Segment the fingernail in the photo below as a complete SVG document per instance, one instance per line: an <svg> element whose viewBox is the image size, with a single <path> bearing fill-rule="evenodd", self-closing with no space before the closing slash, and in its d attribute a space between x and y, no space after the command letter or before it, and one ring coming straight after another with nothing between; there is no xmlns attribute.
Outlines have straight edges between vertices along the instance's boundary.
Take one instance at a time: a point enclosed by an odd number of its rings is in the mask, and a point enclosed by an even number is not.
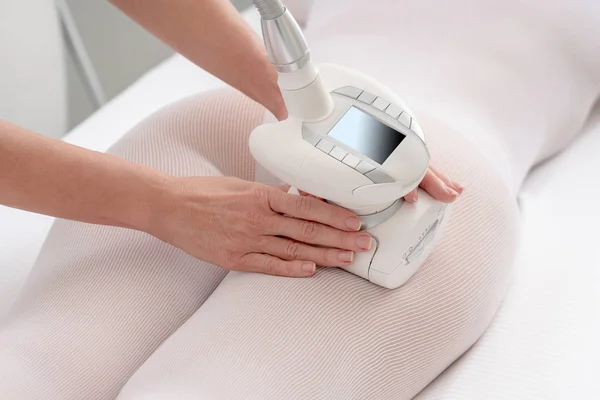
<svg viewBox="0 0 600 400"><path fill-rule="evenodd" d="M462 193L462 192L464 189L465 188L461 185L453 181L451 182L453 187L458 193Z"/></svg>
<svg viewBox="0 0 600 400"><path fill-rule="evenodd" d="M370 250L372 245L372 239L370 236L366 235L360 235L357 240L357 244L361 249L366 250Z"/></svg>
<svg viewBox="0 0 600 400"><path fill-rule="evenodd" d="M458 192L453 189L452 188L447 186L446 189L447 193L449 193L452 197L456 197L458 196Z"/></svg>
<svg viewBox="0 0 600 400"><path fill-rule="evenodd" d="M354 253L351 251L342 251L344 252L340 252L338 256L338 259L343 262L351 262L353 259Z"/></svg>
<svg viewBox="0 0 600 400"><path fill-rule="evenodd" d="M316 265L313 263L306 263L302 265L302 270L305 272L310 274L314 273L316 269Z"/></svg>
<svg viewBox="0 0 600 400"><path fill-rule="evenodd" d="M349 229L354 230L359 230L361 226L361 224L360 220L356 217L348 217L346 221L346 225Z"/></svg>
<svg viewBox="0 0 600 400"><path fill-rule="evenodd" d="M416 203L418 200L418 192L416 191L415 190L413 198L413 202Z"/></svg>

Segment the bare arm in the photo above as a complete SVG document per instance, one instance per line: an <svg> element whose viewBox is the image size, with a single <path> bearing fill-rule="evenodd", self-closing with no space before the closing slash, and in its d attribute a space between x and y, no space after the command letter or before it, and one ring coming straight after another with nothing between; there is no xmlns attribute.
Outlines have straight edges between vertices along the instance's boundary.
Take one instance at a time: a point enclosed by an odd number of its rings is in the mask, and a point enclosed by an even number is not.
<svg viewBox="0 0 600 400"><path fill-rule="evenodd" d="M164 183L166 176L159 172L143 166L131 163L117 157L88 150L34 133L0 120L0 204L66 219L139 229L144 229L148 223L148 217L152 214L150 199L155 198Z"/></svg>
<svg viewBox="0 0 600 400"><path fill-rule="evenodd" d="M277 75L269 60L261 39L252 31L229 1L222 0L109 0L134 20L168 45L203 69L222 80L264 106L280 119L284 119L287 114L277 83Z"/></svg>
<svg viewBox="0 0 600 400"><path fill-rule="evenodd" d="M280 120L287 118L287 112L277 82L277 73L271 64L261 39L248 26L228 0L109 0L116 6L149 31L206 71L219 78L264 106ZM428 171L421 185L426 190L435 197L443 201L453 201L464 190L461 186L451 181L447 176L431 167ZM409 201L417 201L417 193L416 189L404 197Z"/></svg>
<svg viewBox="0 0 600 400"><path fill-rule="evenodd" d="M0 120L0 203L12 207L71 220L136 229L150 234L181 249L198 258L229 269L251 271L290 276L309 276L315 273L315 265L336 266L347 264L355 251L365 251L370 245L370 238L358 232L359 219L351 212L310 197L290 195L278 188L226 177L202 177L180 178L110 155L88 150L36 134ZM306 229L308 222L314 229Z"/></svg>
<svg viewBox="0 0 600 400"><path fill-rule="evenodd" d="M308 197L289 195L276 188L231 178L201 177L182 179L109 155L91 151L33 133L0 120L0 204L66 219L132 228L149 233L180 248L201 259L230 268L304 277L314 273L314 263L325 266L338 266L349 261L348 251L365 251L370 245L370 239L357 231L358 219L349 211ZM150 30L200 66L262 104L280 119L285 117L286 112L277 84L276 74L269 61L260 40L245 24L233 7L224 0L112 0ZM430 193L440 200L453 201L458 193L452 194L436 174L430 173ZM306 223L315 224L311 238L305 237ZM297 248L293 255L285 252L291 248ZM220 221L216 226L211 226L211 221ZM205 227L200 235L197 227Z"/></svg>

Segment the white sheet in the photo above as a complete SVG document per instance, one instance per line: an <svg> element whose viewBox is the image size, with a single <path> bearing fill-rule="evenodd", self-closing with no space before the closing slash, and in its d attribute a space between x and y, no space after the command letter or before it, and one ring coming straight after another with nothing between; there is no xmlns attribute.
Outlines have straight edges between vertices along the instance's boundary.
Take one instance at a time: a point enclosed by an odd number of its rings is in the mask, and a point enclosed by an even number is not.
<svg viewBox="0 0 600 400"><path fill-rule="evenodd" d="M514 279L504 303L492 325L474 347L424 391L417 399L585 399L600 398L600 273L600 248L594 226L600 224L598 201L600 194L599 178L600 160L596 155L600 147L600 106L586 133L564 152L532 173L520 195L523 236L519 260L515 268Z"/></svg>
<svg viewBox="0 0 600 400"><path fill-rule="evenodd" d="M523 211L523 236L521 256L515 271L514 282L500 311L492 326L474 347L419 396L420 399L551 399L598 398L600 391L600 381L593 376L600 370L600 283L600 252L592 228L600 223L600 214L595 202L600 196L597 173L600 169L600 158L596 156L600 145L600 122L596 124L568 150L533 173L522 191L520 199ZM124 133L151 112L171 102L199 91L224 85L219 81L207 75L179 56L175 56L152 71L103 109L74 130L65 140L103 152ZM12 300L33 262L52 222L51 218L0 208L0 318ZM258 32L258 18L251 12L245 15Z"/></svg>

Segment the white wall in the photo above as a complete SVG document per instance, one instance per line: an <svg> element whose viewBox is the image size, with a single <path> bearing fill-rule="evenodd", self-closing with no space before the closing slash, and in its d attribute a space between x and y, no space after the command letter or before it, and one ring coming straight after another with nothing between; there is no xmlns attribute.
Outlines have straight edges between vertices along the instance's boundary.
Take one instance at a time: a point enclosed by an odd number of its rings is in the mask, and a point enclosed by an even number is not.
<svg viewBox="0 0 600 400"><path fill-rule="evenodd" d="M106 0L67 0L76 23L92 62L95 67L107 98L112 98L132 83L145 72L165 59L172 54L171 50L135 23L113 6ZM81 121L93 111L93 106L84 90L79 77L76 73L72 60L68 57L69 117L69 123L70 127Z"/></svg>
<svg viewBox="0 0 600 400"><path fill-rule="evenodd" d="M171 50L136 24L114 7L106 0L67 0L75 19L91 59L96 68L107 97L112 98L136 80L144 73L161 62L172 54ZM70 127L80 122L92 112L93 108L73 67L72 60L68 60L67 68L69 79L69 123ZM237 8L242 9L252 4L252 0L233 0Z"/></svg>
<svg viewBox="0 0 600 400"><path fill-rule="evenodd" d="M0 118L50 136L59 137L65 129L66 116L65 79L61 38L59 24L52 0L0 0Z"/></svg>
<svg viewBox="0 0 600 400"><path fill-rule="evenodd" d="M0 118L4 119L41 133L55 137L61 136L92 113L94 108L85 91L70 54L64 49L58 17L53 0L0 0ZM171 55L171 50L115 8L106 0L66 0L69 6L107 97L112 98L135 81L144 73ZM251 5L252 0L232 0L240 10Z"/></svg>

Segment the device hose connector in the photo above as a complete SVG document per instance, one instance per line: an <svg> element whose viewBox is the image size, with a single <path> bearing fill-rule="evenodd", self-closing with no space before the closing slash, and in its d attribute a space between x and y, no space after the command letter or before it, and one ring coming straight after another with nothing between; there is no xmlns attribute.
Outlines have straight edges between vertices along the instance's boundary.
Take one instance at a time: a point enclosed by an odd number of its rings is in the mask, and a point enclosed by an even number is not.
<svg viewBox="0 0 600 400"><path fill-rule="evenodd" d="M285 12L285 8L281 0L255 0L254 4L258 10L263 20L272 20L277 18L281 16Z"/></svg>
<svg viewBox="0 0 600 400"><path fill-rule="evenodd" d="M289 114L295 116L304 121L316 121L326 117L333 111L333 102L320 77L318 69L311 63L309 48L301 29L297 22L280 0L252 0L260 14L262 33L267 53L271 62L278 74L278 83Z"/></svg>
<svg viewBox="0 0 600 400"><path fill-rule="evenodd" d="M271 62L279 73L291 73L302 69L308 62L310 57L309 53L309 49L301 30L295 19L280 0L253 0L254 4L258 10L261 16L261 29L267 53Z"/></svg>

